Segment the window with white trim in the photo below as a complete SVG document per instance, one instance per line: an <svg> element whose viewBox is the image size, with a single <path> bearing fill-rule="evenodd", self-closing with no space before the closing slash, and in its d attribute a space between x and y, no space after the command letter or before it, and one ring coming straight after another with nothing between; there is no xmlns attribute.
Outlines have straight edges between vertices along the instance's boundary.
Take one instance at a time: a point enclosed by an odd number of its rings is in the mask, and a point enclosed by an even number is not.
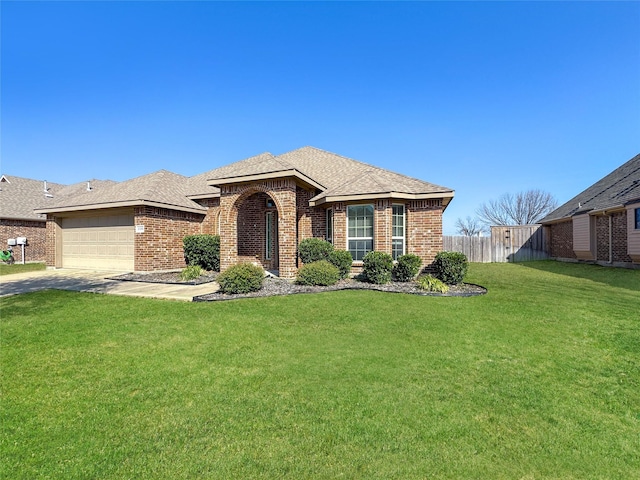
<svg viewBox="0 0 640 480"><path fill-rule="evenodd" d="M405 205L401 204L392 204L392 257L394 261L400 256L405 253Z"/></svg>
<svg viewBox="0 0 640 480"><path fill-rule="evenodd" d="M636 208L635 211L635 229L640 230L640 208Z"/></svg>
<svg viewBox="0 0 640 480"><path fill-rule="evenodd" d="M373 250L373 243L374 229L373 227L374 209L373 205L353 205L347 207L347 218L348 222L347 235L347 247L354 261L361 261L368 252Z"/></svg>
<svg viewBox="0 0 640 480"><path fill-rule="evenodd" d="M334 209L330 208L326 210L326 239L328 242L333 243L333 225L334 221L333 210Z"/></svg>

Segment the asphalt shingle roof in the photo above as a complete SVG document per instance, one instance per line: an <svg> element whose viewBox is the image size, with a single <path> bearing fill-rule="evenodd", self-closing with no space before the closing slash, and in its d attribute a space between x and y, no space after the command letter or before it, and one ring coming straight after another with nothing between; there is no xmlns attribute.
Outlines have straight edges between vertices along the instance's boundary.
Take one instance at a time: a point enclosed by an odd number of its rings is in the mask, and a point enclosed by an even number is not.
<svg viewBox="0 0 640 480"><path fill-rule="evenodd" d="M433 184L316 148L307 146L275 157L267 153L225 166L209 172L209 180L255 175L290 170L296 170L326 188L317 198L328 196L368 194L395 192L413 194L436 193L453 193L452 189Z"/></svg>
<svg viewBox="0 0 640 480"><path fill-rule="evenodd" d="M579 212L585 212L593 210L602 210L622 206L632 200L640 198L640 153L627 162L559 207L541 220L541 224L569 217Z"/></svg>
<svg viewBox="0 0 640 480"><path fill-rule="evenodd" d="M39 209L49 209L72 208L86 206L98 207L102 205L120 204L127 205L148 202L165 205L169 207L179 207L206 212L206 208L187 198L187 177L164 170L160 170L155 172L122 182L98 181L90 181L91 190L87 189L87 181L67 189L47 204L38 206Z"/></svg>
<svg viewBox="0 0 640 480"><path fill-rule="evenodd" d="M147 202L205 212L206 209L191 199L219 196L220 189L210 183L240 180L245 177L292 172L313 185L322 187L315 200L333 196L380 194L396 192L406 194L422 194L441 193L450 198L453 194L453 190L377 167L313 147L304 147L278 156L267 152L190 177L163 170L122 182L100 181L94 180L90 182L92 189L88 191L85 182L64 188L52 199L38 202L31 207L45 211L58 210L65 208L78 209L82 207L97 208L101 206L128 205Z"/></svg>
<svg viewBox="0 0 640 480"><path fill-rule="evenodd" d="M55 183L47 182L47 191L45 192L45 181L31 179L8 175L2 175L0 185L0 217L7 219L15 219L45 221L47 216L41 214L37 214L33 211L37 206L50 203L59 193L67 187L63 185ZM53 195L53 199L45 194Z"/></svg>

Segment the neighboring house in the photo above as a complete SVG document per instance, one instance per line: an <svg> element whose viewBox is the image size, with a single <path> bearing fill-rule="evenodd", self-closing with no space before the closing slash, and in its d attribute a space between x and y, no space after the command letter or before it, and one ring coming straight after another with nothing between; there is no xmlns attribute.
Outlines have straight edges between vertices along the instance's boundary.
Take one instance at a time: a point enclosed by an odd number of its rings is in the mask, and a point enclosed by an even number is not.
<svg viewBox="0 0 640 480"><path fill-rule="evenodd" d="M46 215L34 213L34 208L47 202L66 186L49 182L7 175L1 175L0 180L0 243L0 248L6 250L8 246L8 240L24 237L28 240L24 248L25 256L25 261L46 261ZM18 246L12 248L16 262L22 262L22 247Z"/></svg>
<svg viewBox="0 0 640 480"><path fill-rule="evenodd" d="M548 227L550 238L550 253L553 258L587 261L605 264L631 265L640 263L640 153L614 171L567 202L545 217L540 223Z"/></svg>
<svg viewBox="0 0 640 480"><path fill-rule="evenodd" d="M35 212L47 215L48 261L49 266L141 271L166 270L184 267L182 240L185 235L204 233L219 234L221 239L221 271L239 262L258 263L285 278L294 278L298 267L297 246L301 240L312 237L325 238L338 248L350 251L357 266L368 251L375 250L389 253L395 258L404 253L418 254L427 266L442 248L442 213L455 194L452 190L311 147L304 147L278 156L265 153L191 177L161 171L115 184L95 185L89 190L66 192Z"/></svg>

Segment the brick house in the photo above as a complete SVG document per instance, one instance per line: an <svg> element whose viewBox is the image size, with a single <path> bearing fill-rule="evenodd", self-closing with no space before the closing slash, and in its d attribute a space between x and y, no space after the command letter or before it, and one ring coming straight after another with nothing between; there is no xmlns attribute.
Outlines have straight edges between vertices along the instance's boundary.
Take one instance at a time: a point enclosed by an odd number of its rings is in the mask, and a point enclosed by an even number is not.
<svg viewBox="0 0 640 480"><path fill-rule="evenodd" d="M278 156L265 153L191 177L186 177L167 171L161 171L119 183L96 184L61 195L48 205L35 211L47 215L47 262L49 266L144 271L176 269L184 266L182 239L185 235L201 233L219 234L221 239L221 271L240 261L257 263L285 278L294 278L298 267L297 246L304 238L316 237L330 240L336 248L351 251L356 267L369 250L385 251L395 258L405 252L419 255L426 266L442 248L442 213L455 194L452 190L312 147L304 147Z"/></svg>
<svg viewBox="0 0 640 480"><path fill-rule="evenodd" d="M1 248L6 251L8 244L8 240L24 237L28 240L24 248L26 262L38 261L42 262L46 260L46 215L34 213L34 209L41 205L66 186L63 185L14 176L2 175L0 179L0 236ZM23 263L21 246L15 246L12 251L16 262Z"/></svg>
<svg viewBox="0 0 640 480"><path fill-rule="evenodd" d="M550 255L555 259L592 262L602 264L629 266L640 263L640 154L639 154L549 214L539 222L547 227L549 234Z"/></svg>

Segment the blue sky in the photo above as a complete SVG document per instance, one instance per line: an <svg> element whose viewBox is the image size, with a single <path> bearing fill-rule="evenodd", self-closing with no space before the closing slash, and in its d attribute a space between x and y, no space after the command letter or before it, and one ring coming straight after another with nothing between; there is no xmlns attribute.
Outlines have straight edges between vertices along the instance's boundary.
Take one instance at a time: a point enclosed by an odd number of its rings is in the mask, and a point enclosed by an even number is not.
<svg viewBox="0 0 640 480"><path fill-rule="evenodd" d="M453 235L455 219L473 214L478 206L504 193L543 188L562 203L640 152L640 2L5 2L1 4L1 169L3 173L69 184L94 178L124 180L163 168L190 176L267 151L276 155L308 144L457 190L456 196L444 214L444 232Z"/></svg>

